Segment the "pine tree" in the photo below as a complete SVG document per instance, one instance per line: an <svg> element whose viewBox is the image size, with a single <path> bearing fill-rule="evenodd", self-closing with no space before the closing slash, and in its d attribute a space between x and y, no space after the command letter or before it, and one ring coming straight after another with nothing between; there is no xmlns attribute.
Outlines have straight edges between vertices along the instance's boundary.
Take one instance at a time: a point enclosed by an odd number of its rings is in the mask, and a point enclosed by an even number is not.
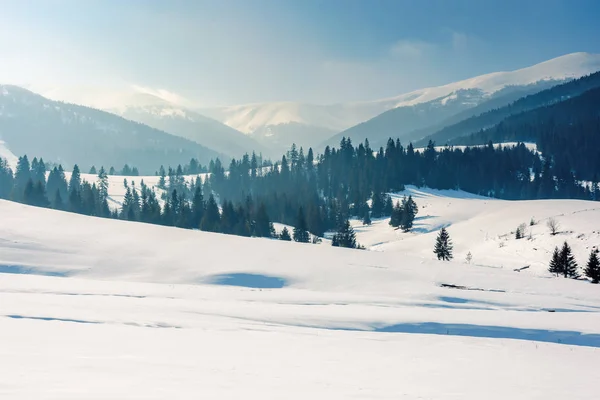
<svg viewBox="0 0 600 400"><path fill-rule="evenodd" d="M401 203L397 202L392 211L390 220L389 225L395 228L399 227L401 223L404 212Z"/></svg>
<svg viewBox="0 0 600 400"><path fill-rule="evenodd" d="M453 258L452 252L453 246L449 235L446 229L442 228L439 233L436 239L435 247L434 248L434 252L439 260L448 261Z"/></svg>
<svg viewBox="0 0 600 400"><path fill-rule="evenodd" d="M97 171L95 167L95 166L92 166L89 171L89 174L94 175L98 174L97 173Z"/></svg>
<svg viewBox="0 0 600 400"><path fill-rule="evenodd" d="M267 213L266 208L264 203L261 203L258 208L256 215L254 226L254 230L253 235L259 237L271 237L271 228L272 226Z"/></svg>
<svg viewBox="0 0 600 400"><path fill-rule="evenodd" d="M357 248L356 237L354 230L347 219L340 227L338 231L334 236L332 240L332 246L336 247Z"/></svg>
<svg viewBox="0 0 600 400"><path fill-rule="evenodd" d="M549 266L548 271L558 277L563 271L561 263L561 255L558 247L555 247Z"/></svg>
<svg viewBox="0 0 600 400"><path fill-rule="evenodd" d="M566 241L565 241L562 248L560 256L561 265L563 276L566 278L571 278L575 279L579 277L578 268L577 264L575 260L570 247Z"/></svg>
<svg viewBox="0 0 600 400"><path fill-rule="evenodd" d="M284 227L279 237L280 237L281 240L287 241L291 241L292 239L288 230L287 227Z"/></svg>
<svg viewBox="0 0 600 400"><path fill-rule="evenodd" d="M199 229L200 227L200 223L203 217L206 205L204 199L201 186L196 186L192 200L191 211L191 219L192 217L191 226L192 228Z"/></svg>
<svg viewBox="0 0 600 400"><path fill-rule="evenodd" d="M370 211L368 206L364 208L364 213L362 221L363 225L371 225L372 223L372 221L370 217Z"/></svg>
<svg viewBox="0 0 600 400"><path fill-rule="evenodd" d="M73 169L69 183L69 190L70 192L74 191L79 192L81 188L81 177L80 170L77 164L75 164L73 168Z"/></svg>
<svg viewBox="0 0 600 400"><path fill-rule="evenodd" d="M108 191L109 185L108 180L108 176L103 166L99 169L98 176L98 188L99 196L101 200L106 200L108 197Z"/></svg>
<svg viewBox="0 0 600 400"><path fill-rule="evenodd" d="M401 211L402 210L400 225L404 232L408 232L412 228L414 220L418 212L418 208L416 204L412 198L410 195L408 199L405 197L402 201Z"/></svg>
<svg viewBox="0 0 600 400"><path fill-rule="evenodd" d="M218 206L213 195L211 194L206 205L206 209L200 224L200 229L204 231L215 232L219 232L220 226L220 215Z"/></svg>
<svg viewBox="0 0 600 400"><path fill-rule="evenodd" d="M298 211L298 214L296 219L296 223L294 227L293 233L293 237L294 241L304 243L309 243L310 239L309 233L307 229L307 225L303 209L301 206Z"/></svg>
<svg viewBox="0 0 600 400"><path fill-rule="evenodd" d="M596 284L600 283L600 261L598 257L598 250L594 249L590 252L590 256L585 269L585 276L592 279L592 283Z"/></svg>

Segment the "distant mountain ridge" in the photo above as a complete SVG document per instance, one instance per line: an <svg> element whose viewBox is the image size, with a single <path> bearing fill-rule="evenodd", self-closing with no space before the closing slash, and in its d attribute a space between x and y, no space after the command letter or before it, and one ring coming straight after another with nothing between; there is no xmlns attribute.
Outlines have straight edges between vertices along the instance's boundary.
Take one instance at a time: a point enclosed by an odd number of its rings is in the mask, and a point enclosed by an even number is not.
<svg viewBox="0 0 600 400"><path fill-rule="evenodd" d="M142 173L153 173L161 165L175 165L187 163L191 158L195 158L205 165L211 160L222 155L197 143L121 117L107 112L83 106L54 101L17 86L7 85L0 85L0 138L13 154L20 155L25 154L43 157L45 161L61 163L70 168L75 162L84 170L94 165L119 168L126 164L137 167Z"/></svg>

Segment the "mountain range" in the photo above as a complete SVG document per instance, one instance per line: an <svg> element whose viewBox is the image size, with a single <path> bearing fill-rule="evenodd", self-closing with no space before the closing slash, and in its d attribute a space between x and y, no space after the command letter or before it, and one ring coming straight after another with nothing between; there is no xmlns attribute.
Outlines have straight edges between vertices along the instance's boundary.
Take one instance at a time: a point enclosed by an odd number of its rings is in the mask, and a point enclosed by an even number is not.
<svg viewBox="0 0 600 400"><path fill-rule="evenodd" d="M422 89L389 98L372 101L323 105L289 102L264 103L211 108L199 107L178 97L160 91L150 92L134 87L126 90L127 96L114 96L111 101L99 103L100 98L88 95L86 99L60 95L56 92L48 93L53 100L15 86L0 86L0 139L14 154L31 153L52 161L68 164L84 160L91 164L132 164L147 172L154 172L158 166L183 164L193 157L205 164L212 158L219 157L224 161L253 151L268 158L279 158L292 144L321 151L327 146L337 146L343 136L359 143L368 138L373 149L383 146L390 136L408 142L426 143L429 138L441 144L493 125L500 120L486 118L497 109L504 109L504 116L512 114L505 107L567 81L600 71L600 54L573 53L518 70L492 73L441 86ZM86 106L60 102L55 100L72 101ZM56 142L72 143L65 147Z"/></svg>

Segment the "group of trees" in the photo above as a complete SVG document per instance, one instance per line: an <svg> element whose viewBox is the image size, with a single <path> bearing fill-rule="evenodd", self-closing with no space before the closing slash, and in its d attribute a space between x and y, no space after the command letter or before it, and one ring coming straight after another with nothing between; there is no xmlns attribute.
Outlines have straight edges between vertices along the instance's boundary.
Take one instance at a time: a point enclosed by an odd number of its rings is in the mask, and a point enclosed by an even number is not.
<svg viewBox="0 0 600 400"><path fill-rule="evenodd" d="M555 247L549 266L548 272L556 275L557 277L562 275L565 278L579 279L580 275L578 265L567 242L565 241L561 249ZM598 249L592 249L586 266L584 269L584 274L596 284L600 282L600 261L598 257Z"/></svg>
<svg viewBox="0 0 600 400"><path fill-rule="evenodd" d="M389 225L396 228L400 227L404 232L408 232L412 228L414 220L418 212L418 207L410 195L407 199L405 195L401 202L396 203L391 214Z"/></svg>

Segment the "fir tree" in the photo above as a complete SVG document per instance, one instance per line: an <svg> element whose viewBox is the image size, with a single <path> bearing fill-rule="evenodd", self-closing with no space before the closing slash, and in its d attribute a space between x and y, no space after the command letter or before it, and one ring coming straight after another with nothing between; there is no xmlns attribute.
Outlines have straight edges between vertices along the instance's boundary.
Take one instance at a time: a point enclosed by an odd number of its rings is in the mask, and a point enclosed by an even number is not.
<svg viewBox="0 0 600 400"><path fill-rule="evenodd" d="M301 206L298 211L298 214L296 219L296 223L294 227L293 233L293 237L294 241L304 243L310 243L310 237L309 233L307 229L307 225L303 209Z"/></svg>
<svg viewBox="0 0 600 400"><path fill-rule="evenodd" d="M434 252L439 260L448 261L453 258L452 252L453 246L449 235L446 229L442 228L439 233L436 239L435 247L434 248Z"/></svg>
<svg viewBox="0 0 600 400"><path fill-rule="evenodd" d="M367 225L367 226L372 224L372 221L370 217L370 211L368 206L364 208L364 213L362 221L363 225Z"/></svg>
<svg viewBox="0 0 600 400"><path fill-rule="evenodd" d="M192 217L191 226L192 228L199 229L200 227L200 223L203 217L206 205L204 199L201 186L196 186L192 200L191 211L191 219Z"/></svg>
<svg viewBox="0 0 600 400"><path fill-rule="evenodd" d="M287 227L284 227L279 237L282 240L287 241L291 241L292 239L288 230Z"/></svg>
<svg viewBox="0 0 600 400"><path fill-rule="evenodd" d="M357 248L356 237L354 230L347 219L345 222L343 222L338 231L334 236L332 240L332 246L338 247L353 248Z"/></svg>
<svg viewBox="0 0 600 400"><path fill-rule="evenodd" d="M571 278L575 279L579 277L578 268L577 264L573 255L570 247L566 241L565 241L562 248L560 256L561 265L562 273L565 278Z"/></svg>
<svg viewBox="0 0 600 400"><path fill-rule="evenodd" d="M94 175L98 174L97 173L96 167L94 166L92 166L89 171L89 174Z"/></svg>
<svg viewBox="0 0 600 400"><path fill-rule="evenodd" d="M108 197L108 190L109 186L108 179L108 175L105 170L103 166L99 169L98 176L98 188L99 196L101 200L106 200Z"/></svg>
<svg viewBox="0 0 600 400"><path fill-rule="evenodd" d="M600 261L598 257L598 250L594 249L590 252L589 259L586 266L585 271L585 276L591 279L592 283L596 284L600 283Z"/></svg>
<svg viewBox="0 0 600 400"><path fill-rule="evenodd" d="M561 255L558 247L556 246L553 253L549 266L548 271L558 277L563 271L561 263Z"/></svg>
<svg viewBox="0 0 600 400"><path fill-rule="evenodd" d="M404 232L408 232L412 228L414 220L418 212L418 208L416 204L410 195L407 200L406 197L402 200L402 204L401 209L402 211L400 225Z"/></svg>
<svg viewBox="0 0 600 400"><path fill-rule="evenodd" d="M80 170L77 164L75 164L73 168L73 169L69 183L69 192L73 192L74 191L79 192L81 188L81 177Z"/></svg>
<svg viewBox="0 0 600 400"><path fill-rule="evenodd" d="M265 204L261 203L258 208L256 216L254 223L254 230L253 235L259 237L270 237L271 235L272 225L269 219L266 209Z"/></svg>
<svg viewBox="0 0 600 400"><path fill-rule="evenodd" d="M206 209L200 224L200 229L204 231L218 232L220 227L220 215L218 206L213 195L211 194L208 200L206 205Z"/></svg>

